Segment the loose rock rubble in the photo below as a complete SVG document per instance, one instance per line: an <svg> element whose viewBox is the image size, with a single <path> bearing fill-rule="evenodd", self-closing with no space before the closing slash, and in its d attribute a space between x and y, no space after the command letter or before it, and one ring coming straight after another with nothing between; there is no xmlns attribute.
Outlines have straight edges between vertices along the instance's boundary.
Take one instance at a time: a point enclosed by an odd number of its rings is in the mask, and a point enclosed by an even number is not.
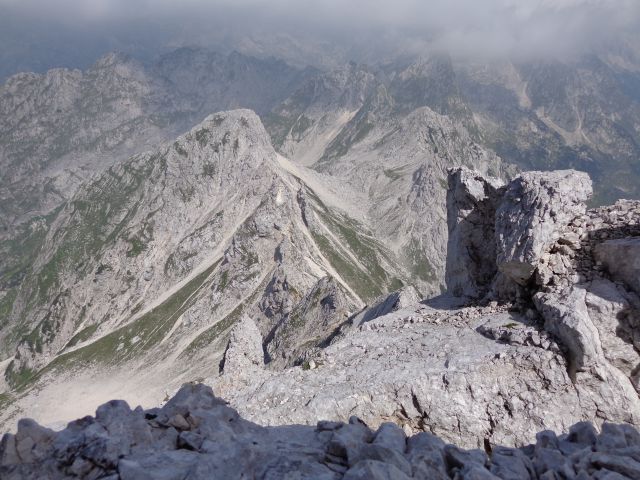
<svg viewBox="0 0 640 480"><path fill-rule="evenodd" d="M535 443L518 448L492 446L489 451L460 449L427 432L409 435L394 423L383 423L375 432L357 417L351 417L348 422L319 421L315 427L298 425L263 427L243 419L208 387L201 384L187 384L164 407L146 410L139 407L133 410L123 401L112 401L98 408L95 416L72 421L63 431L54 432L28 420L21 420L16 434L5 434L0 445L0 478L10 480L30 478L135 480L262 479L278 480L288 478L321 480L484 479L640 479L640 432L628 425L604 424L599 434L590 423L575 423L566 434L557 435L550 431L539 432Z"/></svg>

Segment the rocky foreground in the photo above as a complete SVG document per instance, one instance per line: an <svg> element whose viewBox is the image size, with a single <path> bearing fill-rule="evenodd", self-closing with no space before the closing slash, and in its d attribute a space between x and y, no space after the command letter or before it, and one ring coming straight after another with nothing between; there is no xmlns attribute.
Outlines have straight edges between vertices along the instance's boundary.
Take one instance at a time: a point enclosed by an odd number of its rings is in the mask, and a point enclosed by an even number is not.
<svg viewBox="0 0 640 480"><path fill-rule="evenodd" d="M483 450L464 450L446 443L431 433L423 432L407 437L404 431L394 423L383 423L375 432L357 417L350 418L349 423L321 421L315 427L299 425L264 427L243 419L208 387L201 384L187 384L163 408L131 410L124 401L112 401L98 408L95 416L72 421L62 432L54 432L28 420L20 421L17 433L5 435L0 446L0 477L5 480L32 478L62 479L70 478L138 480L209 479L349 479L354 480L401 479L586 479L590 478L614 480L640 477L640 432L628 425L604 424L599 434L590 423L577 423L565 434L558 436L550 431L539 432L535 444L519 448L495 446Z"/></svg>

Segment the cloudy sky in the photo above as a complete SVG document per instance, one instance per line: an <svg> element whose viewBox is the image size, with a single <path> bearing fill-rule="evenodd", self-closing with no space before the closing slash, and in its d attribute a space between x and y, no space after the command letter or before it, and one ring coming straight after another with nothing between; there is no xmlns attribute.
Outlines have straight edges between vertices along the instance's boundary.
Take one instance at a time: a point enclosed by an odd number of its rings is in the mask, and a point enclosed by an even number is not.
<svg viewBox="0 0 640 480"><path fill-rule="evenodd" d="M338 50L354 56L365 50L403 51L409 53L438 49L457 55L474 57L493 56L545 57L577 55L614 44L629 34L636 34L640 29L640 0L242 0L0 0L0 58L6 69L17 68L20 62L35 69L49 67L52 62L81 66L105 50L118 49L141 55L156 53L165 49L184 44L259 50L283 54L282 49L299 47L298 57L325 47L327 55L335 55ZM292 39L289 46L272 39L287 36ZM305 42L318 47L300 47ZM309 55L310 64L317 58Z"/></svg>

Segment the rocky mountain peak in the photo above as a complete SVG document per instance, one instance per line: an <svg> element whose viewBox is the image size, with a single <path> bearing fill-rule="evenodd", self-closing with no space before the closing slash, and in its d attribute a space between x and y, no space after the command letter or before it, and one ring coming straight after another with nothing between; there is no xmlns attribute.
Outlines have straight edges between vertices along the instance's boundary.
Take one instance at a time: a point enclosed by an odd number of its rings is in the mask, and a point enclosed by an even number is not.
<svg viewBox="0 0 640 480"><path fill-rule="evenodd" d="M235 141L242 139L249 143L245 147L261 147L272 148L269 136L265 129L261 120L254 111L247 109L237 109L218 113L207 116L200 125L193 128L192 131L200 131L203 129L208 129L215 133L216 137L210 139L214 142L221 141L226 137Z"/></svg>

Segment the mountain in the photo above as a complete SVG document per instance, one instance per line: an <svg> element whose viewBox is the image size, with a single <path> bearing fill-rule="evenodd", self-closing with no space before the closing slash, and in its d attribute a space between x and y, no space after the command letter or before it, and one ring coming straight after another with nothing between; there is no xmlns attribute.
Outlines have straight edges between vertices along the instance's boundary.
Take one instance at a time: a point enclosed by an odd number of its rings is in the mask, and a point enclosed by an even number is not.
<svg viewBox="0 0 640 480"><path fill-rule="evenodd" d="M39 478L208 478L393 479L443 479L638 478L639 422L637 327L640 309L640 263L628 261L640 252L640 201L619 201L614 205L586 210L592 187L588 174L571 170L521 173L507 184L463 167L449 170L447 200L449 243L446 278L456 286L446 295L416 304L406 297L389 311L376 304L354 322L346 322L328 347L317 352L301 365L275 372L264 365L263 339L257 323L245 315L232 326L219 375L185 384L157 408L132 407L124 400L112 400L97 408L95 415L74 420L57 432L25 417L19 421L16 433L5 433L0 444L0 475L6 479ZM246 120L254 134L261 133L247 111L228 113L222 127ZM249 146L261 152L259 138ZM469 292L468 296L456 296L456 290ZM147 367L146 375L158 375Z"/></svg>
<svg viewBox="0 0 640 480"><path fill-rule="evenodd" d="M636 198L640 196L637 159L640 153L640 71L637 62L622 65L609 59L591 56L579 60L563 62L496 63L487 65L459 65L461 89L490 148L503 158L519 165L524 169L574 168L589 172L594 180L595 192L594 203L601 204L615 201L620 198Z"/></svg>
<svg viewBox="0 0 640 480"><path fill-rule="evenodd" d="M484 63L456 62L445 55L375 66L351 64L306 80L299 89L266 116L264 121L278 150L296 162L349 184L350 189L369 198L363 207L375 228L398 255L405 268L419 278L422 294L434 294L442 287L446 241L444 203L447 167L463 164L504 179L521 169L578 168L594 177L594 204L639 197L640 113L638 71L632 58L626 63L593 56L570 62Z"/></svg>
<svg viewBox="0 0 640 480"><path fill-rule="evenodd" d="M350 190L366 196L362 208L374 227L397 254L406 270L417 277L421 292L427 296L441 291L447 240L445 202L447 168L461 164L472 165L483 172L505 177L514 171L491 151L483 147L471 114L457 89L452 64L445 58L437 58L429 61L412 64L397 70L373 71L367 67L351 64L344 68L309 80L296 92L265 118L266 126L280 151L294 161L347 183Z"/></svg>
<svg viewBox="0 0 640 480"><path fill-rule="evenodd" d="M52 223L63 206L89 179L124 161L132 154L142 152L187 130L217 109L241 106L267 110L285 96L285 91L307 74L275 60L259 60L237 54L225 56L195 48L184 48L160 57L154 65L147 66L121 54L107 54L87 71L56 69L42 75L30 73L16 74L0 87L0 196L0 328L7 328L8 317L19 288L43 245ZM3 349L2 358L10 353Z"/></svg>
<svg viewBox="0 0 640 480"><path fill-rule="evenodd" d="M52 216L51 225L21 283L4 297L7 313L0 332L6 368L5 378L18 403L30 402L29 392L45 391L50 381L53 388L84 388L79 377L142 375L153 369L158 377L144 387L155 392L201 375L222 359L228 333L237 320L247 314L257 322L265 339L265 352L274 368L301 362L304 353L322 345L351 314L376 297L411 281L394 256L364 223L348 213L357 210L318 174L300 169L275 152L258 117L250 109L214 114L173 142L115 165L86 183Z"/></svg>
<svg viewBox="0 0 640 480"><path fill-rule="evenodd" d="M12 76L0 89L0 140L0 167L6 173L0 180L0 235L15 236L24 222L35 216L48 214L72 195L82 181L135 153L141 152L162 141L167 141L190 128L212 112L242 107L264 112L287 96L292 88L307 74L274 59L260 60L234 53L227 56L196 48L183 48L164 55L148 66L121 54L107 54L86 71L57 69L41 74L25 73Z"/></svg>

